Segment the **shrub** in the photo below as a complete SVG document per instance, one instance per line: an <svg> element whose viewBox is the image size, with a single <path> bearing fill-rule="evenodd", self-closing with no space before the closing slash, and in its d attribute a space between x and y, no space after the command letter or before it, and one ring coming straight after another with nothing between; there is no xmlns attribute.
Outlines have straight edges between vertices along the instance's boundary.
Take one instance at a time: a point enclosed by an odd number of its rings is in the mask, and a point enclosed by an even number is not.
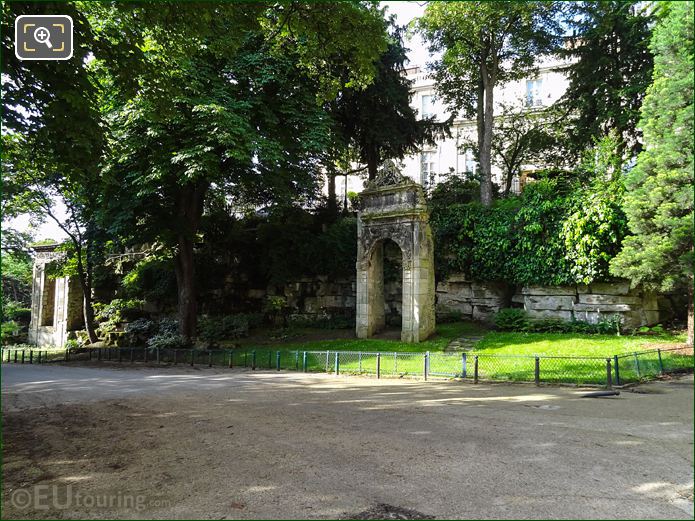
<svg viewBox="0 0 695 521"><path fill-rule="evenodd" d="M201 317L198 322L198 335L201 340L214 343L225 340L237 339L243 337L248 336L249 327L249 318L242 313L237 315L231 315L220 317Z"/></svg>
<svg viewBox="0 0 695 521"><path fill-rule="evenodd" d="M157 325L156 330L159 335L173 335L178 333L179 328L178 319L175 317L165 317L160 319Z"/></svg>
<svg viewBox="0 0 695 521"><path fill-rule="evenodd" d="M141 318L126 324L124 330L126 334L126 341L129 345L133 345L145 343L150 336L157 330L157 324L153 321L145 318Z"/></svg>
<svg viewBox="0 0 695 521"><path fill-rule="evenodd" d="M21 302L11 301L3 302L2 313L2 321L15 321L25 325L29 324L31 316L31 309L25 307Z"/></svg>
<svg viewBox="0 0 695 521"><path fill-rule="evenodd" d="M174 349L187 348L188 345L184 337L178 334L163 333L165 334L158 334L153 336L147 340L147 346L151 349Z"/></svg>
<svg viewBox="0 0 695 521"><path fill-rule="evenodd" d="M528 327L529 321L526 311L519 308L506 308L501 310L495 315L494 320L495 326L502 331L523 331Z"/></svg>
<svg viewBox="0 0 695 521"><path fill-rule="evenodd" d="M2 339L3 343L7 343L19 336L22 330L22 326L13 320L2 322L0 328L0 332Z"/></svg>
<svg viewBox="0 0 695 521"><path fill-rule="evenodd" d="M108 304L99 303L95 304L96 319L100 322L106 322L117 323L125 320L141 318L143 315L142 306L144 302L138 299L114 299Z"/></svg>

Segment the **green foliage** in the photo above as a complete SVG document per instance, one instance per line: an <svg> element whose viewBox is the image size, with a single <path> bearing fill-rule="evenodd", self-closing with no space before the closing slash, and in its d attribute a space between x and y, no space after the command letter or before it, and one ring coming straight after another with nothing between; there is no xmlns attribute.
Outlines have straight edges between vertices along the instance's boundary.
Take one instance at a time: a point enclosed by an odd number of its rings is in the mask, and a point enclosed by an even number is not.
<svg viewBox="0 0 695 521"><path fill-rule="evenodd" d="M640 125L644 131L645 150L639 155L636 166L626 175L625 211L632 236L626 237L621 253L611 262L611 273L631 280L633 284L641 284L655 290L670 291L687 284L692 291L693 263L693 81L693 4L689 2L670 2L659 5L660 12L650 45L654 58L654 76L642 106Z"/></svg>
<svg viewBox="0 0 695 521"><path fill-rule="evenodd" d="M288 326L291 328L311 328L332 330L335 329L353 329L355 326L355 320L344 316L339 316L325 315L310 318L300 315L291 315L288 319Z"/></svg>
<svg viewBox="0 0 695 521"><path fill-rule="evenodd" d="M520 331L525 330L529 322L528 314L523 309L517 308L506 308L500 310L494 317L494 323L497 329L504 331Z"/></svg>
<svg viewBox="0 0 695 521"><path fill-rule="evenodd" d="M14 320L10 320L6 321L4 320L0 326L0 335L2 339L3 344L14 343L22 331L22 326Z"/></svg>
<svg viewBox="0 0 695 521"><path fill-rule="evenodd" d="M172 259L155 256L142 259L122 278L121 283L126 295L130 297L159 302L173 302L176 298L176 281L173 269Z"/></svg>
<svg viewBox="0 0 695 521"><path fill-rule="evenodd" d="M488 209L475 202L461 204L454 202L457 198L456 191L445 187L434 189L431 199L431 222L435 239L435 258L437 274L441 278L450 273L462 273L476 280L502 280L517 284L558 285L606 280L611 280L608 268L610 261L617 252L626 233L625 217L620 207L622 192L620 182L608 183L597 182L585 188L568 185L563 179L542 179L528 185L521 196L498 201ZM459 181L451 185L461 187L467 184Z"/></svg>
<svg viewBox="0 0 695 521"><path fill-rule="evenodd" d="M189 347L189 342L182 336L177 333L161 333L150 337L147 341L147 347L151 349L181 349Z"/></svg>
<svg viewBox="0 0 695 521"><path fill-rule="evenodd" d="M26 308L22 302L11 301L7 301L3 302L2 311L2 320L13 320L25 325L29 325L31 314L31 308Z"/></svg>
<svg viewBox="0 0 695 521"><path fill-rule="evenodd" d="M94 305L96 313L96 319L100 322L109 322L115 324L127 320L141 318L143 313L142 309L143 301L138 299L114 299L108 304L99 303Z"/></svg>
<svg viewBox="0 0 695 521"><path fill-rule="evenodd" d="M241 314L218 317L214 317L206 316L199 319L198 324L198 337L202 340L210 343L215 344L223 340L232 340L248 336L250 326L248 316Z"/></svg>
<svg viewBox="0 0 695 521"><path fill-rule="evenodd" d="M331 110L336 122L337 132L344 142L353 146L359 154L359 159L368 166L370 180L376 175L378 164L388 159L401 159L407 154L416 152L424 144L435 145L437 137L448 135L448 124L436 123L434 117L420 118L410 104L412 82L403 73L408 54L403 42L403 30L392 23L392 32L387 50L382 54L376 64L377 71L372 84L364 88L344 89L331 105Z"/></svg>
<svg viewBox="0 0 695 521"><path fill-rule="evenodd" d="M607 280L609 276L609 263L619 253L623 238L627 235L627 219L622 208L624 190L621 181L596 186L594 189L584 191L577 199L576 208L565 220L562 226L562 233L565 249L565 258L573 280L586 284L596 280Z"/></svg>
<svg viewBox="0 0 695 521"><path fill-rule="evenodd" d="M653 19L647 6L640 2L608 1L569 3L567 22L575 32L577 38L575 44L564 49L563 54L573 60L568 71L569 85L561 103L572 113L565 144L568 149L577 152L592 145L592 138L599 138L612 131L621 137L619 156L624 148L635 154L640 148L640 133L638 124L639 110L652 74L653 60L648 45Z"/></svg>

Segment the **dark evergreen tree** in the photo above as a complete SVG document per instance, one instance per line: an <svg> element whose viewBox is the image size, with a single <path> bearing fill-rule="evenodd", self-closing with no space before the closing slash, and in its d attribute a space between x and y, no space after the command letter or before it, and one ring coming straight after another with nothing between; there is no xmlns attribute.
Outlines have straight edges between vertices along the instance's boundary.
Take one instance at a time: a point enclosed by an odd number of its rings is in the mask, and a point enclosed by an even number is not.
<svg viewBox="0 0 695 521"><path fill-rule="evenodd" d="M616 1L582 2L568 4L568 25L574 30L574 36L562 54L577 61L568 68L569 86L560 103L573 115L566 146L575 153L592 146L595 140L614 132L622 139L619 150L635 156L641 149L641 133L638 128L639 112L647 88L652 80L653 58L649 49L650 29L653 19L643 2Z"/></svg>

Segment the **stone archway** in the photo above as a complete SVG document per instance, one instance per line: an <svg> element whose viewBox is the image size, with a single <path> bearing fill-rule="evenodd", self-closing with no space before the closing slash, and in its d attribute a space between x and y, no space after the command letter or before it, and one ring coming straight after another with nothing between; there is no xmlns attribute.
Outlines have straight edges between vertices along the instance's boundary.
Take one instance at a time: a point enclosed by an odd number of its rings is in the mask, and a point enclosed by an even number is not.
<svg viewBox="0 0 695 521"><path fill-rule="evenodd" d="M384 168L377 179L369 183L367 187L360 195L360 210L358 214L358 226L356 332L358 338L368 338L385 326L383 268L383 242L391 238L400 248L403 256L402 293L402 341L415 343L424 340L435 331L435 289L432 234L429 224L429 216L422 188L413 181L402 176L391 162Z"/></svg>

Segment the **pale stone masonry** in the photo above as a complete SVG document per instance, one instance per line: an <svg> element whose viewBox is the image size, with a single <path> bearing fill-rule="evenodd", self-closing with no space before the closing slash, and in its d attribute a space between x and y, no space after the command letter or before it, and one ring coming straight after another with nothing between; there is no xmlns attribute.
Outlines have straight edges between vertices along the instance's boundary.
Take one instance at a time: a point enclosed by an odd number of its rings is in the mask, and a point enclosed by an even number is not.
<svg viewBox="0 0 695 521"><path fill-rule="evenodd" d="M422 188L416 183L401 176L387 167L380 177L360 194L360 210L358 214L358 246L356 268L356 333L358 338L368 338L385 327L385 307L383 274L384 254L384 241L393 240L402 250L402 341L416 343L428 338L435 331L435 286L432 233L429 224L429 216Z"/></svg>
<svg viewBox="0 0 695 521"><path fill-rule="evenodd" d="M84 325L83 312L83 293L79 283L75 278L66 277L50 278L46 272L47 265L61 258L63 254L55 251L56 245L34 246L35 256L33 270L32 299L31 306L31 319L28 331L28 342L33 345L44 346L64 346L71 333L83 329Z"/></svg>

